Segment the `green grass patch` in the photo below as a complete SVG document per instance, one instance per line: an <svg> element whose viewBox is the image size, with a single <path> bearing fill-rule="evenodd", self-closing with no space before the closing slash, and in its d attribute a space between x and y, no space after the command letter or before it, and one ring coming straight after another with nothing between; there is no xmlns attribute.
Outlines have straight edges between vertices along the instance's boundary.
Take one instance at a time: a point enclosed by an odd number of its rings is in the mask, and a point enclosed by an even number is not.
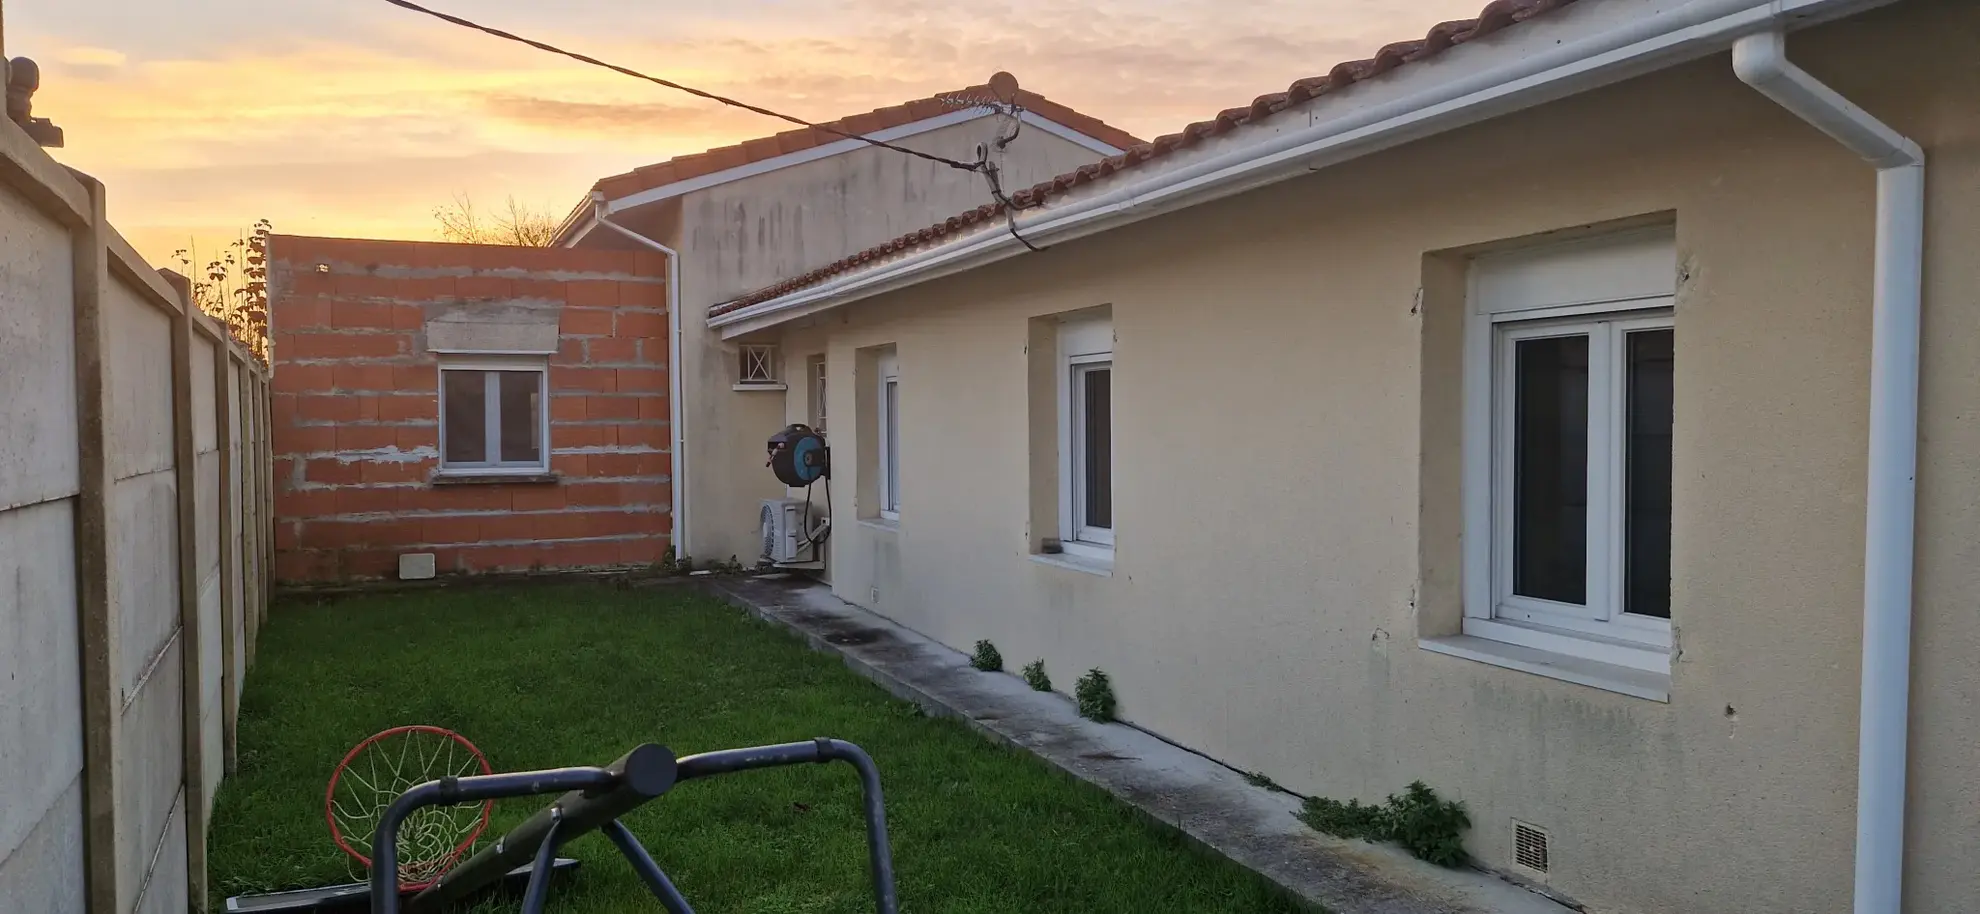
<svg viewBox="0 0 1980 914"><path fill-rule="evenodd" d="M241 706L238 772L223 786L210 835L210 872L217 896L347 882L359 875L331 843L322 816L323 788L338 758L362 737L397 724L426 723L458 730L481 747L498 771L605 763L642 741L660 742L681 753L829 736L854 741L873 755L881 769L903 908L909 912L1292 912L1304 909L1261 879L1203 851L1108 796L1023 754L994 746L955 721L931 719L766 623L684 589L564 584L477 587L282 603L265 631ZM858 790L850 768L835 764L746 773L683 785L625 820L702 914L863 914L871 909ZM579 876L557 887L550 909L565 914L648 914L662 910L603 837L592 834L564 850L585 862ZM499 803L488 840L544 805L541 799ZM512 912L514 901L484 909Z"/></svg>

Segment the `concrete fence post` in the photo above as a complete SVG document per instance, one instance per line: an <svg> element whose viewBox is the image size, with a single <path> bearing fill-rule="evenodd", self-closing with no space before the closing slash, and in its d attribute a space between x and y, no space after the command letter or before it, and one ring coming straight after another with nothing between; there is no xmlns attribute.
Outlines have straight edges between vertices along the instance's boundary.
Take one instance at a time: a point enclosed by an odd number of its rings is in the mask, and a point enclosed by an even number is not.
<svg viewBox="0 0 1980 914"><path fill-rule="evenodd" d="M255 418L258 469L256 498L257 502L257 629L267 621L272 585L272 557L275 532L273 516L271 471L273 464L270 423L272 413L269 381L265 372L255 382L256 403Z"/></svg>
<svg viewBox="0 0 1980 914"><path fill-rule="evenodd" d="M89 211L83 224L72 229L77 390L79 492L76 509L76 565L84 731L84 783L85 905L90 914L117 914L118 818L115 761L121 723L120 702L114 668L119 628L111 595L109 548L110 475L108 430L105 293L110 277L104 185L81 174L74 175L89 195Z"/></svg>
<svg viewBox="0 0 1980 914"><path fill-rule="evenodd" d="M240 380L242 460L243 478L241 496L243 603L243 617L245 649L244 668L251 669L255 660L260 627L262 595L261 579L262 553L264 538L260 524L261 511L259 493L267 478L269 469L259 464L260 450L258 436L258 378L254 365L244 367Z"/></svg>
<svg viewBox="0 0 1980 914"><path fill-rule="evenodd" d="M223 339L215 359L214 404L219 461L217 492L219 521L222 689L221 693L223 772L230 777L237 770L237 719L239 711L235 631L240 625L241 607L233 585L241 571L237 566L234 545L238 527L234 507L241 497L240 481L235 478L233 459L239 436L235 424L236 385L233 380L238 346L229 340Z"/></svg>
<svg viewBox="0 0 1980 914"><path fill-rule="evenodd" d="M177 500L177 550L180 626L184 811L186 816L188 893L196 909L204 910L206 897L206 824L208 809L204 773L203 645L199 604L198 509L201 496L197 466L196 420L194 416L192 354L198 311L188 278L170 272L163 274L176 293L176 313L172 314L172 411Z"/></svg>

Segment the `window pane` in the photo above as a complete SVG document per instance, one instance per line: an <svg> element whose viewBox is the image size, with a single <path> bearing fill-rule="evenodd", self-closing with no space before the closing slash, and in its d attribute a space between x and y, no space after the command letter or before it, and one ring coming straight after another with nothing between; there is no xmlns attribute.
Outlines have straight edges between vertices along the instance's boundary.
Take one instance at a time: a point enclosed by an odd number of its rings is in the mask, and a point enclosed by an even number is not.
<svg viewBox="0 0 1980 914"><path fill-rule="evenodd" d="M889 380L884 385L884 400L883 409L885 424L886 447L885 452L886 464L884 469L886 492L883 502L887 511L898 511L900 503L898 460L900 447L898 431L898 381Z"/></svg>
<svg viewBox="0 0 1980 914"><path fill-rule="evenodd" d="M1514 519L1513 593L1520 595L1578 605L1585 604L1587 571L1586 538L1588 501L1587 468L1589 339L1586 335L1517 341L1515 353L1513 505Z"/></svg>
<svg viewBox="0 0 1980 914"><path fill-rule="evenodd" d="M499 378L500 404L500 441L501 461L507 463L528 463L541 461L539 434L541 419L539 399L541 374L533 371L502 371L493 373Z"/></svg>
<svg viewBox="0 0 1980 914"><path fill-rule="evenodd" d="M1111 415L1110 368L1086 369L1080 373L1083 416L1084 506L1083 524L1088 527L1112 530L1111 511Z"/></svg>
<svg viewBox="0 0 1980 914"><path fill-rule="evenodd" d="M1633 332L1626 335L1627 395L1625 557L1624 612L1667 619L1670 615L1670 566L1672 475L1673 377L1673 330L1663 329Z"/></svg>
<svg viewBox="0 0 1980 914"><path fill-rule="evenodd" d="M813 369L812 408L814 429L821 435L826 434L828 418L826 403L827 382L826 371L826 363L823 357L813 359Z"/></svg>
<svg viewBox="0 0 1980 914"><path fill-rule="evenodd" d="M480 463L486 461L486 439L485 373L481 371L443 371L446 451L443 458L447 462Z"/></svg>

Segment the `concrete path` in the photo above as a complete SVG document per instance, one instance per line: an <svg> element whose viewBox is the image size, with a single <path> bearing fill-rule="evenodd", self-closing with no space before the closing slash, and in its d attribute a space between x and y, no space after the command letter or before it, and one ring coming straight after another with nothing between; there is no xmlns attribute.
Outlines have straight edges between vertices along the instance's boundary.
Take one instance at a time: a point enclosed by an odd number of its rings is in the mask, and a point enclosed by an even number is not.
<svg viewBox="0 0 1980 914"><path fill-rule="evenodd" d="M840 654L847 665L903 699L914 701L930 713L962 719L995 741L1019 747L1115 796L1295 894L1340 914L1563 914L1571 909L1486 873L1438 868L1396 849L1321 835L1298 821L1299 797L1249 784L1239 772L1129 726L1082 720L1066 696L1033 691L1014 675L977 672L964 655L869 612L836 599L824 585L785 576L710 579L706 585L720 597L800 634L818 650Z"/></svg>

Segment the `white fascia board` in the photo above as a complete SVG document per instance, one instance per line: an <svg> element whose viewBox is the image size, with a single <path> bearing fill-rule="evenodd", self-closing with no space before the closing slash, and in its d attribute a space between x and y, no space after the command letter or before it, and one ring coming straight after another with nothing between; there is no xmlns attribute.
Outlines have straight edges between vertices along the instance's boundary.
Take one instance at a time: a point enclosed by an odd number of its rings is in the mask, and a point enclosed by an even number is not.
<svg viewBox="0 0 1980 914"><path fill-rule="evenodd" d="M553 246L567 248L574 248L597 227L598 223L595 218L587 220L584 224L573 233L567 233L568 237L561 236Z"/></svg>
<svg viewBox="0 0 1980 914"><path fill-rule="evenodd" d="M609 201L608 215L692 192L864 148L869 144L863 139L843 139L802 150L642 191ZM993 112L986 108L970 108L866 134L864 139L891 142L992 116ZM1022 123L1045 131L1102 155L1117 155L1122 150L1036 113L1024 110L1020 116Z"/></svg>
<svg viewBox="0 0 1980 914"><path fill-rule="evenodd" d="M608 215L712 187L860 149L869 145L865 140L848 138L774 157L637 192L608 202ZM970 108L866 134L864 139L891 142L988 117L993 112L982 108Z"/></svg>
<svg viewBox="0 0 1980 914"><path fill-rule="evenodd" d="M1103 156L1119 155L1123 150L1031 111L1026 110L1020 112L1019 118L1022 124L1040 129Z"/></svg>
<svg viewBox="0 0 1980 914"><path fill-rule="evenodd" d="M1890 4L1897 0L1694 0L1672 8L1654 0L1585 0L1548 16L1311 102L1305 125L1285 111L1253 129L1242 128L1191 153L1149 163L1138 180L1105 184L1020 215L1016 228L1031 243L1062 243L1174 210L1220 199L1433 135L1533 107L1729 49L1737 38L1774 28L1802 28ZM707 320L728 339L872 296L988 264L1027 252L999 219L958 238Z"/></svg>
<svg viewBox="0 0 1980 914"><path fill-rule="evenodd" d="M727 183L860 149L869 144L859 139L844 139L838 141L634 193L608 202L607 215ZM890 142L991 116L994 112L984 108L971 108L867 134L866 139ZM1024 110L1019 117L1023 124L1039 129L1101 155L1110 156L1119 154L1124 150L1034 112ZM590 230L590 224L571 230L578 216L574 213L561 228L559 246L575 246Z"/></svg>

